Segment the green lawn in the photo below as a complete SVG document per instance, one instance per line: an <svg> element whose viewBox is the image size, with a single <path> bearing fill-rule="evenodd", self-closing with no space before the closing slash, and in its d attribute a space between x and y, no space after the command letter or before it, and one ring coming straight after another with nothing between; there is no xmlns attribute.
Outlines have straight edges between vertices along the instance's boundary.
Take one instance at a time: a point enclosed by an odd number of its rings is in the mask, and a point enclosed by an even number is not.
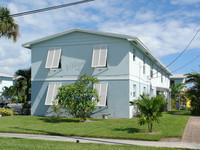
<svg viewBox="0 0 200 150"><path fill-rule="evenodd" d="M51 141L37 140L27 139L9 138L0 138L0 149L7 150L7 149L12 150L24 150L22 149L31 150L73 150L115 150L188 150L186 149L182 149L164 148L148 147L140 146L122 145L114 145L96 144L92 144L86 143L88 144L80 143L65 142Z"/></svg>
<svg viewBox="0 0 200 150"><path fill-rule="evenodd" d="M161 119L159 124L154 124L153 131L161 132L158 134L151 135L153 134L142 133L142 131L147 131L147 125L141 126L137 125L137 118L131 119L92 119L91 118L92 122L79 122L79 120L75 118L49 118L45 117L25 116L16 116L0 117L0 132L5 132L28 133L38 134L57 135L78 136L95 137L116 138L127 139L150 140L160 140L161 138L172 137L181 137L189 117L189 115L173 115L169 113L165 113Z"/></svg>

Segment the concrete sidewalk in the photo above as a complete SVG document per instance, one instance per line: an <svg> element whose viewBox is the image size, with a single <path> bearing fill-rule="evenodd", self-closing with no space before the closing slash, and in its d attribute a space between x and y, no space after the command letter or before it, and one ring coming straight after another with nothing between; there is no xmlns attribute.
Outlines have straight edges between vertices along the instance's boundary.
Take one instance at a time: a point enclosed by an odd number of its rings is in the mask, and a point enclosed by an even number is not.
<svg viewBox="0 0 200 150"><path fill-rule="evenodd" d="M85 137L78 137L60 136L45 135L27 134L9 133L0 133L0 137L7 137L18 138L35 139L46 140L59 141L63 141L76 142L78 139L80 143L91 143L106 144L110 144L127 145L131 145L146 146L159 147L178 148L198 149L200 149L200 144L177 142L168 142L150 141L146 141L132 140L114 139L93 138Z"/></svg>
<svg viewBox="0 0 200 150"><path fill-rule="evenodd" d="M183 135L182 142L187 143L193 143L200 144L200 117L197 117L191 116L189 119L187 124Z"/></svg>

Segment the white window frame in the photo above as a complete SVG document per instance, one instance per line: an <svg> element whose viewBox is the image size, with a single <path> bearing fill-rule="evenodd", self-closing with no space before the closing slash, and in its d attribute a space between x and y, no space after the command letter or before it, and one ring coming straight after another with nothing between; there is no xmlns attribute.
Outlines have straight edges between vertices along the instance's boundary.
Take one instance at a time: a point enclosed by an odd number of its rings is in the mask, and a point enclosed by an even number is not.
<svg viewBox="0 0 200 150"><path fill-rule="evenodd" d="M144 75L146 71L145 66L145 62L146 64L145 59L146 59L144 55L143 57L143 73Z"/></svg>
<svg viewBox="0 0 200 150"><path fill-rule="evenodd" d="M56 83L49 83L46 97L45 104L46 105L53 105L53 101L55 101L56 105L58 104L58 101L55 99L57 94L58 94L58 88L62 86L62 83L58 82ZM51 96L48 95L52 94L51 95Z"/></svg>
<svg viewBox="0 0 200 150"><path fill-rule="evenodd" d="M58 69L59 68L59 64L61 60L61 48L52 48L48 50L48 52L46 62L45 68L54 69Z"/></svg>
<svg viewBox="0 0 200 150"><path fill-rule="evenodd" d="M161 73L161 83L163 83L163 73Z"/></svg>
<svg viewBox="0 0 200 150"><path fill-rule="evenodd" d="M136 96L137 87L136 84L133 84L133 88L132 95L133 97L137 97Z"/></svg>
<svg viewBox="0 0 200 150"><path fill-rule="evenodd" d="M150 72L150 76L152 79L154 74L153 73L153 69L154 67L152 62Z"/></svg>
<svg viewBox="0 0 200 150"><path fill-rule="evenodd" d="M147 94L146 87L144 85L143 90L143 94Z"/></svg>
<svg viewBox="0 0 200 150"><path fill-rule="evenodd" d="M95 84L94 87L95 88L97 89L99 97L99 101L96 106L106 106L107 104L107 97L108 87L108 83L106 82L102 82Z"/></svg>
<svg viewBox="0 0 200 150"><path fill-rule="evenodd" d="M137 60L136 59L136 51L133 47L133 61Z"/></svg>
<svg viewBox="0 0 200 150"><path fill-rule="evenodd" d="M101 67L106 67L107 65L107 44L97 44L99 45L94 45L93 50L92 61L92 65L90 66L94 68ZM97 64L95 64L95 61L97 61Z"/></svg>

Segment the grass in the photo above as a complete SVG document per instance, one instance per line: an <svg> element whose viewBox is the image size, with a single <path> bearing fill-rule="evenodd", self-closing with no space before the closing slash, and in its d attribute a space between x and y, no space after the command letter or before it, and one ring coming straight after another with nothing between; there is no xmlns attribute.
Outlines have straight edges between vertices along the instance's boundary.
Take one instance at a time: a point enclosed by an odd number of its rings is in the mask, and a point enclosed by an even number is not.
<svg viewBox="0 0 200 150"><path fill-rule="evenodd" d="M188 150L186 149L180 149L166 148L148 147L141 146L123 145L112 145L100 144L96 144L86 143L88 144L80 143L64 142L54 141L36 140L28 139L10 138L0 138L0 149L7 150L7 149L12 150L24 150L22 149L30 150L34 149L35 150L75 150L91 150L89 149L96 150L100 150L104 149L109 150Z"/></svg>
<svg viewBox="0 0 200 150"><path fill-rule="evenodd" d="M173 115L169 113L164 113L163 117L160 120L159 124L155 123L153 127L153 131L161 132L158 134L152 134L142 133L142 131L147 131L147 125L139 126L137 122L138 118L128 119L92 119L91 118L92 122L81 122L76 118L50 118L46 117L26 116L9 116L0 118L0 132L6 132L36 134L57 135L76 136L95 137L114 138L125 139L148 140L153 140L157 141L162 138L177 137L181 137L189 117L188 115Z"/></svg>

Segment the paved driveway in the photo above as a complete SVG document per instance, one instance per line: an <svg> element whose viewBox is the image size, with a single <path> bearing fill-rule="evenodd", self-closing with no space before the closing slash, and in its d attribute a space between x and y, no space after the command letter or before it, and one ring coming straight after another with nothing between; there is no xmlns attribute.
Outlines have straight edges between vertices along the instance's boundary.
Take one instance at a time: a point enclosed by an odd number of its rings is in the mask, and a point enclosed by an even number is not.
<svg viewBox="0 0 200 150"><path fill-rule="evenodd" d="M197 117L191 116L189 119L187 124L183 135L182 142L187 143L195 143L200 144L200 117Z"/></svg>

